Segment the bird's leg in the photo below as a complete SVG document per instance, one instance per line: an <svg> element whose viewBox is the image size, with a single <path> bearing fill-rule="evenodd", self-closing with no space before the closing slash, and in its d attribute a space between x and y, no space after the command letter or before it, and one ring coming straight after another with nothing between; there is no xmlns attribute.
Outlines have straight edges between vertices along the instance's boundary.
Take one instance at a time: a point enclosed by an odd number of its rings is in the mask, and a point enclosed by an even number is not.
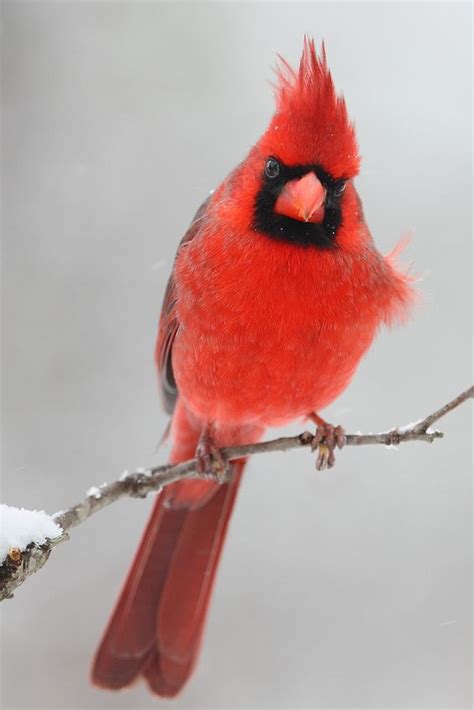
<svg viewBox="0 0 474 710"><path fill-rule="evenodd" d="M221 484L225 481L229 465L222 455L220 450L214 442L214 425L208 422L203 428L197 446L195 455L197 460L196 470L201 475L209 475L215 478L216 476Z"/></svg>
<svg viewBox="0 0 474 710"><path fill-rule="evenodd" d="M333 467L335 463L335 455L334 451L336 446L341 449L345 443L345 430L340 426L334 426L328 423L316 413L312 413L308 416L317 426L315 435L311 443L311 451L318 449L318 455L316 461L316 468L318 471Z"/></svg>

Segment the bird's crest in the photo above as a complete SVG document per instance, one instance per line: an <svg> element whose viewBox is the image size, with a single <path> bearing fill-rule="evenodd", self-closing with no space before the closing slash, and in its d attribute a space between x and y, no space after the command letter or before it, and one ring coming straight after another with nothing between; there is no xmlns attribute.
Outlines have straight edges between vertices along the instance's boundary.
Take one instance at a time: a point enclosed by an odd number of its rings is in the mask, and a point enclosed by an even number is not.
<svg viewBox="0 0 474 710"><path fill-rule="evenodd" d="M277 144L281 158L290 163L320 163L329 172L338 176L351 177L357 174L360 162L354 127L348 116L344 99L337 95L331 75L327 65L325 48L323 43L319 57L316 51L314 40L305 37L299 68L296 72L285 59L278 55L276 94L276 112L263 141Z"/></svg>

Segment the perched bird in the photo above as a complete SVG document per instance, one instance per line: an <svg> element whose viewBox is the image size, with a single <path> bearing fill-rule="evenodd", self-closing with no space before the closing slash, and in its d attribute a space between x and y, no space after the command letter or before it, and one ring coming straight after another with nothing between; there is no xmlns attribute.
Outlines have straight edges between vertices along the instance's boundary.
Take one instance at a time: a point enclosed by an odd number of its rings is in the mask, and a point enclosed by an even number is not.
<svg viewBox="0 0 474 710"><path fill-rule="evenodd" d="M171 414L172 463L197 456L201 473L227 469L218 447L257 442L266 428L309 416L318 424L313 445L319 449L318 468L334 464L334 446L344 444L344 430L327 425L316 413L333 401L347 386L379 327L403 316L413 296L408 277L395 268L393 256L383 257L374 246L354 183L360 161L354 128L348 117L344 100L336 94L323 49L318 57L313 41L306 39L298 71L294 71L285 60L280 60L276 93L276 111L265 133L244 159L201 206L180 245L164 298L156 348L156 361L166 410ZM166 697L176 696L190 676L196 661L217 566L245 461L233 462L222 483L201 478L174 483L159 493L141 542L94 661L92 676L94 684L111 689L124 688L143 675L153 693Z"/></svg>

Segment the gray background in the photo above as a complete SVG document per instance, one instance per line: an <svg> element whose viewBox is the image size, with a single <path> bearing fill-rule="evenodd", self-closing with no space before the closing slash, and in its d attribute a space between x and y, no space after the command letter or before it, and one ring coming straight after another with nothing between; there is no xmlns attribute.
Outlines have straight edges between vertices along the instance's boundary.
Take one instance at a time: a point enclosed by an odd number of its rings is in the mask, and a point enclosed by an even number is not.
<svg viewBox="0 0 474 710"><path fill-rule="evenodd" d="M377 431L421 417L469 385L471 378L470 328L471 184L471 7L467 4L167 3L3 2L3 91L4 425L3 501L53 512L77 501L90 485L112 479L124 469L165 460L166 450L153 451L165 424L157 396L152 354L161 298L177 244L201 198L240 160L265 126L272 112L271 69L277 51L296 63L304 31L326 40L330 64L356 121L364 163L358 183L372 231L380 249L387 252L408 228L415 234L404 258L422 278L420 303L407 327L381 334L347 392L325 413L351 431ZM174 704L163 702L161 708L470 708L471 537L470 410L466 405L443 422L446 439L431 446L412 443L395 452L380 448L343 451L334 472L317 475L307 452L277 454L252 461L238 501L215 592L201 662L192 682ZM3 606L3 706L9 708L145 708L157 705L141 686L115 696L88 687L89 662L146 518L151 501L123 501L81 526L44 569Z"/></svg>

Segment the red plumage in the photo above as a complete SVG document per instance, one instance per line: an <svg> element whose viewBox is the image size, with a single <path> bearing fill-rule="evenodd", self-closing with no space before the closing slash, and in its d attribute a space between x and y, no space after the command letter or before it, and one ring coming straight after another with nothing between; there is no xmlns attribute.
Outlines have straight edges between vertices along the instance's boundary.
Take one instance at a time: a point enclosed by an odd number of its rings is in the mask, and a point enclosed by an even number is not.
<svg viewBox="0 0 474 710"><path fill-rule="evenodd" d="M276 112L265 134L240 164L201 207L180 246L163 304L155 356L167 411L174 411L171 432L173 440L172 463L193 457L201 434L211 426L216 446L258 441L267 426L279 425L323 409L345 389L380 325L404 315L412 295L407 277L397 271L391 258L383 258L375 247L364 220L361 203L351 179L358 173L359 159L354 129L348 118L344 100L336 95L324 52L318 58L312 41L306 40L298 73L283 61L279 71ZM140 546L95 659L92 681L105 688L122 688L143 674L154 693L173 697L185 683L195 663L217 565L244 462L233 464L231 482L221 485L200 479L173 484L159 495ZM286 189L285 210L279 214L276 199ZM310 204L314 218L300 217ZM292 200L305 202L305 191L313 190L304 204L290 205ZM313 174L312 180L300 180L307 172Z"/></svg>
<svg viewBox="0 0 474 710"><path fill-rule="evenodd" d="M317 55L313 41L305 37L304 48L298 71L294 71L286 61L280 57L280 65L277 69L276 102L276 112L267 131L260 142L260 146L264 151L267 147L276 152L286 162L290 164L318 162L329 167L334 173L352 177L358 173L360 161L354 127L349 119L344 99L337 95L327 63L323 45L320 59Z"/></svg>

